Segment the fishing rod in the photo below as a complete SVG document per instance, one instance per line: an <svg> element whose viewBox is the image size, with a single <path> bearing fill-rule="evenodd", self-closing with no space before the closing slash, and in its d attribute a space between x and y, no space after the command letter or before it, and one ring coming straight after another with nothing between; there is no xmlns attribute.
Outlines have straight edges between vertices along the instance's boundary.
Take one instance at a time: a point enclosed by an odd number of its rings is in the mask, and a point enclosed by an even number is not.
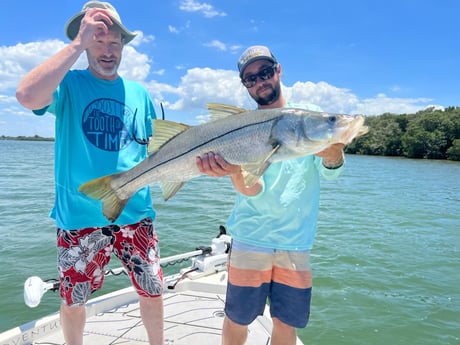
<svg viewBox="0 0 460 345"><path fill-rule="evenodd" d="M227 253L230 240L228 236L221 236L226 233L221 231L217 237L211 242L213 242L211 246L201 246L196 248L196 250L180 254L174 255L160 259L160 266L166 266L172 263L178 263L202 255L220 254ZM47 281L43 281L39 276L32 276L27 278L24 284L24 303L31 308L35 308L39 305L44 294L48 291L55 291L59 290L59 281L55 279L48 279ZM123 266L118 268L112 269L104 272L104 276L119 275L126 272Z"/></svg>

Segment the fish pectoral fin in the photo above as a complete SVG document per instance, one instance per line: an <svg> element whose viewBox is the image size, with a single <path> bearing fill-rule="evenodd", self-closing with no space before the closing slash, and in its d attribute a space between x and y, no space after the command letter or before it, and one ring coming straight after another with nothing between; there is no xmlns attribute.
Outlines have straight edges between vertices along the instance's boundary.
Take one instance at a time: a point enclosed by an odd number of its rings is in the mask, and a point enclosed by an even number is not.
<svg viewBox="0 0 460 345"><path fill-rule="evenodd" d="M254 185L268 168L271 163L269 160L278 150L281 147L278 143L269 153L265 159L261 162L242 165L243 175L246 187L250 187Z"/></svg>
<svg viewBox="0 0 460 345"><path fill-rule="evenodd" d="M153 135L151 139L149 144L148 149L149 154L156 151L163 145L167 142L174 137L190 128L191 126L185 124L167 120L162 120L156 119L152 120L153 130Z"/></svg>
<svg viewBox="0 0 460 345"><path fill-rule="evenodd" d="M164 201L166 201L173 197L182 187L185 183L186 182L168 182L164 183L160 183L160 188L161 186Z"/></svg>
<svg viewBox="0 0 460 345"><path fill-rule="evenodd" d="M211 121L215 121L232 115L235 115L243 113L247 111L246 109L241 108L229 105L218 103L207 103L207 106L210 113L210 119Z"/></svg>
<svg viewBox="0 0 460 345"><path fill-rule="evenodd" d="M262 175L264 171L268 168L269 164L268 165L268 166L261 170L261 173L257 172L258 173L252 173L244 169L246 168L242 166L242 172L244 179L244 183L246 187L251 187L257 183L259 179Z"/></svg>

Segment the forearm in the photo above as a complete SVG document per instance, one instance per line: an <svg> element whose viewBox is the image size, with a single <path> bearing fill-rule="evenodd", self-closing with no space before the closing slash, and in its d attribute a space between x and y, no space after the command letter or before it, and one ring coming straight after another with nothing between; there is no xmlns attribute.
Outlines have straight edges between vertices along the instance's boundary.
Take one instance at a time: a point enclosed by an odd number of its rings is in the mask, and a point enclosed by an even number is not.
<svg viewBox="0 0 460 345"><path fill-rule="evenodd" d="M47 60L26 74L19 84L16 92L16 96L19 102L25 107L32 110L40 109L50 104L52 101L53 94L65 75L76 61L84 50L78 42L74 41Z"/></svg>
<svg viewBox="0 0 460 345"><path fill-rule="evenodd" d="M259 179L254 185L250 186L246 186L244 176L244 172L240 170L239 172L234 174L230 175L234 188L240 193L247 196L254 196L258 194L262 189L262 183Z"/></svg>

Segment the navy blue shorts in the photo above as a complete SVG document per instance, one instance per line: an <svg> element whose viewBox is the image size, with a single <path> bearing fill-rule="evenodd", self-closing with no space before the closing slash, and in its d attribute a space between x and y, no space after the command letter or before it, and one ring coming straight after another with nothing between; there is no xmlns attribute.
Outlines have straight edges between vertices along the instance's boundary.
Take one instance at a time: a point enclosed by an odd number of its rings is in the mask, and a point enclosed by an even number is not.
<svg viewBox="0 0 460 345"><path fill-rule="evenodd" d="M286 324L296 328L302 328L306 326L309 320L310 310L312 279L312 275L309 262L309 251L283 251L253 246L240 243L233 241L229 257L228 280L225 311L227 316L234 322L241 325L248 325L256 319L258 315L262 315L268 300L270 307L271 316L277 318Z"/></svg>

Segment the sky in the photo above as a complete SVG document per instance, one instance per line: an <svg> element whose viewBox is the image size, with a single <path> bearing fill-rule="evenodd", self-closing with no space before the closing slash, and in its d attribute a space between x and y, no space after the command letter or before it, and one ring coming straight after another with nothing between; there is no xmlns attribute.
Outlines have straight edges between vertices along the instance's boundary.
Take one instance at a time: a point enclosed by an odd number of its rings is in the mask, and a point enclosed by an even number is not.
<svg viewBox="0 0 460 345"><path fill-rule="evenodd" d="M207 113L206 102L218 102L250 109L257 107L239 80L236 66L239 55L250 45L267 45L281 64L283 92L292 103L315 103L327 112L372 115L412 113L431 107L460 106L460 49L459 0L289 0L281 1L229 0L112 0L126 28L137 33L137 37L125 47L119 73L124 77L138 81L148 89L159 118L164 108L165 119L198 126ZM70 43L64 33L64 26L69 18L80 11L86 1L68 0L47 0L24 2L0 0L2 8L0 12L0 135L54 137L54 116L49 114L39 117L20 105L15 98L15 90L22 77L30 70ZM72 68L87 69L86 54L82 55Z"/></svg>

